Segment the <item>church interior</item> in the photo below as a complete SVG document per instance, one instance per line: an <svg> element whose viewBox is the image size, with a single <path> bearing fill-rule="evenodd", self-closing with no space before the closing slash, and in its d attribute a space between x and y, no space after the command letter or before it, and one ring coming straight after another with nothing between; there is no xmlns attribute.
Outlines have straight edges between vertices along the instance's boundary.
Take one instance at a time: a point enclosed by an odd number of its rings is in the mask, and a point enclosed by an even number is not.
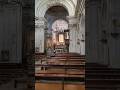
<svg viewBox="0 0 120 90"><path fill-rule="evenodd" d="M46 0L36 0L35 11L35 20L36 18L35 25L35 72L36 82L35 86L35 90L50 90L48 89L57 90L85 90L85 7L84 3L85 4L84 0L79 1L75 0L57 0L59 1L53 0L54 1ZM79 8L78 1L80 5L81 3L80 10Z"/></svg>
<svg viewBox="0 0 120 90"><path fill-rule="evenodd" d="M0 0L0 90L62 90L120 90L120 29L120 5L119 7L120 0Z"/></svg>

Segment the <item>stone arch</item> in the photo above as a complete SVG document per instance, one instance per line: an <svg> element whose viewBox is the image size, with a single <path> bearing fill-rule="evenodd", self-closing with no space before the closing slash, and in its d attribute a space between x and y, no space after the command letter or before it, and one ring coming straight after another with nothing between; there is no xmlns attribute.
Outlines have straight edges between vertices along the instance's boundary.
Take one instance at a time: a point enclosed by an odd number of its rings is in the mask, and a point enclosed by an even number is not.
<svg viewBox="0 0 120 90"><path fill-rule="evenodd" d="M46 21L45 17L44 17L48 9L54 6L60 6L64 7L67 11L69 16L72 17L76 16L75 15L75 11L76 7L74 2L72 1L74 0L35 0L35 16L36 20L35 22L36 26L38 26L35 30L35 48L39 48L35 50L40 53L44 53L45 51L45 44L44 46L45 42L44 41L45 39L44 36L45 38L44 33L45 33ZM68 17L66 20L69 22ZM72 20L73 22L74 24L74 20Z"/></svg>
<svg viewBox="0 0 120 90"><path fill-rule="evenodd" d="M49 29L52 29L52 25L55 21L60 19L64 20L68 22L67 18L65 17L69 16L69 14L66 8L62 5L54 5L56 6L52 6L49 8L48 9L45 14L44 18L46 19L47 23L50 23L47 25ZM52 11L53 9L54 11L55 12ZM62 12L62 13L61 14L61 12ZM56 18L55 19L55 17L56 17Z"/></svg>
<svg viewBox="0 0 120 90"><path fill-rule="evenodd" d="M44 16L46 12L50 7L59 5L60 6L64 6L62 7L66 8L67 12L68 10L69 16L74 16L75 14L75 8L74 4L70 1L66 0L43 0L45 1L43 1L41 0L37 2L36 0L35 11L35 16L38 17L44 17Z"/></svg>
<svg viewBox="0 0 120 90"><path fill-rule="evenodd" d="M47 9L45 12L45 15L47 11L51 8L55 6L60 6L66 9L67 13L69 14L67 7L62 4L58 3L54 3L56 4L51 4Z"/></svg>

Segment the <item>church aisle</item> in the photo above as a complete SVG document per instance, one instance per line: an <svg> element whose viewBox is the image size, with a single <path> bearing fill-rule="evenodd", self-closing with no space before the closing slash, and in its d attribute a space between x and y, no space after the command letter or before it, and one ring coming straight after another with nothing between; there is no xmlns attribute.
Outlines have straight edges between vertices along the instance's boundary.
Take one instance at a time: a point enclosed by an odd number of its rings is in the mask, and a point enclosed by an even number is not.
<svg viewBox="0 0 120 90"><path fill-rule="evenodd" d="M85 90L85 85L79 84L65 84L64 83L64 87L62 86L63 84L61 83L39 83L39 82L35 84L35 90Z"/></svg>
<svg viewBox="0 0 120 90"><path fill-rule="evenodd" d="M84 77L85 79L85 56L82 56L78 54L74 53L60 53L62 54L57 54L53 57L50 58L46 60L47 61L46 64L41 62L41 64L37 62L36 63L36 71L35 75L36 77L35 90L85 90ZM44 59L43 62L45 62L45 61ZM40 60L41 59L37 60L40 61ZM72 63L71 61L72 59ZM78 63L79 61L79 65Z"/></svg>

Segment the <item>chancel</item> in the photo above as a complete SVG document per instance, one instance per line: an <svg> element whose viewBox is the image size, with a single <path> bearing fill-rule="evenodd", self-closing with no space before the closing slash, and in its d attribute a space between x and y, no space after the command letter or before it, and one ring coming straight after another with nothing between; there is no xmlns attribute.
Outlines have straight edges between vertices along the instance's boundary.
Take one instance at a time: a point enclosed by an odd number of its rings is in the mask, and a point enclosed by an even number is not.
<svg viewBox="0 0 120 90"><path fill-rule="evenodd" d="M66 47L67 47L66 43L66 39L70 40L69 39L69 34L68 27L68 22L64 20L57 20L53 23L52 27L53 33L53 40L55 48L56 53L59 53L68 52ZM67 30L68 32L66 32Z"/></svg>

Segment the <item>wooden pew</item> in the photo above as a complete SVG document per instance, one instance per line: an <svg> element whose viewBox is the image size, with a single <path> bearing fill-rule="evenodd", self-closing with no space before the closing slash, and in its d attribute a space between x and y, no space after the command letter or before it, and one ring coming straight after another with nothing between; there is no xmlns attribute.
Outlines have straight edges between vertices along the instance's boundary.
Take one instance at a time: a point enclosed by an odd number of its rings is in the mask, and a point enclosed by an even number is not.
<svg viewBox="0 0 120 90"><path fill-rule="evenodd" d="M52 57L46 60L48 62L45 64L38 64L34 65L36 66L36 68L42 67L46 69L38 70L36 70L35 76L38 78L49 78L47 77L52 78L56 78L60 79L63 78L61 79L65 78L69 78L69 79L71 78L73 80L78 78L79 80L81 77L83 83L83 79L85 78L85 69L84 71L85 67L85 60L84 56L81 56L77 54L78 55L74 54L69 54L71 55L67 54L59 54L54 57Z"/></svg>
<svg viewBox="0 0 120 90"><path fill-rule="evenodd" d="M90 64L86 64L86 72L85 70L86 76L86 88L89 90L95 90L93 89L97 90L101 89L104 90L119 90L120 88L118 87L120 84L119 85L120 81L120 69L116 69L107 67L106 65L96 64L97 63L94 63ZM115 88L116 87L118 88Z"/></svg>

